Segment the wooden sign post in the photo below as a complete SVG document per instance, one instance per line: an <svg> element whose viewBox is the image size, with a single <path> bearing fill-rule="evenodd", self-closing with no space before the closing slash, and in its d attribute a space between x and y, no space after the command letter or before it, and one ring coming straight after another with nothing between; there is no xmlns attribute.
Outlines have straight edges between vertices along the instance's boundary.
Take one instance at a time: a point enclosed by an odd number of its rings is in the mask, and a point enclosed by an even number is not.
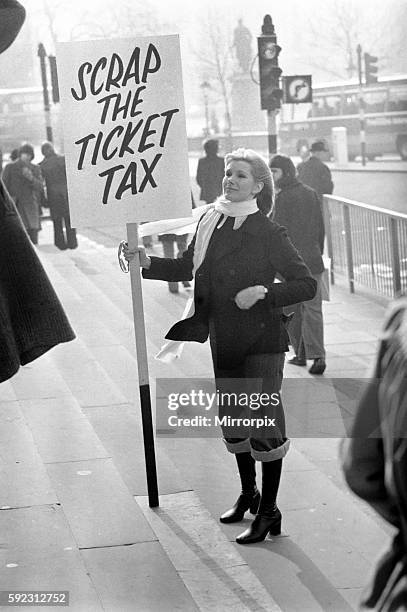
<svg viewBox="0 0 407 612"><path fill-rule="evenodd" d="M188 157L179 42L177 35L133 39L101 40L57 44L57 64L60 87L71 223L73 227L96 227L122 224L127 226L129 246L134 247L138 242L137 223L191 216ZM147 354L139 262L137 257L130 266L133 307L149 504L153 507L158 505L158 493Z"/></svg>
<svg viewBox="0 0 407 612"><path fill-rule="evenodd" d="M151 399L149 378L143 303L140 271L139 254L129 265L131 281L133 314L135 333L137 357L140 401L142 420L146 473L149 503L150 507L157 507L159 503L156 464L152 418L151 405ZM138 245L138 224L127 224L127 241L130 247L132 248Z"/></svg>

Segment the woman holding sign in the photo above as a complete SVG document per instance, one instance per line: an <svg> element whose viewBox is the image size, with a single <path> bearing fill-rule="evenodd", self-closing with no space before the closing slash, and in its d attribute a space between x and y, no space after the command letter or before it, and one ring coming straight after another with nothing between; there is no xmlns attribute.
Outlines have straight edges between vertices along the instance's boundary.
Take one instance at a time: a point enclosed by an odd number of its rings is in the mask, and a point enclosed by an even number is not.
<svg viewBox="0 0 407 612"><path fill-rule="evenodd" d="M219 408L225 444L230 452L235 454L242 487L241 493L234 506L220 517L222 523L240 522L248 509L257 516L248 529L237 538L237 543L246 544L264 540L268 533L275 535L281 532L281 514L276 504L283 459L290 445L285 433L284 413L279 396L283 377L284 353L288 348L282 308L312 298L317 287L307 267L288 238L285 229L269 220L267 216L271 209L274 195L272 175L266 161L252 150L240 149L225 156L225 175L223 181L223 193L201 218L196 233L183 257L176 260L146 256L144 248L133 249L125 248L124 255L129 262L138 250L144 278L178 281L195 279L194 299L182 319L171 328L166 337L169 341L157 357L164 359L178 355L184 341L205 342L209 335L217 389L228 395L239 387L239 381L259 397L278 399L251 411L251 415L267 425L235 428L225 427L243 409L238 405ZM261 495L256 488L255 460L262 464L262 482ZM274 283L276 274L284 278L283 282Z"/></svg>

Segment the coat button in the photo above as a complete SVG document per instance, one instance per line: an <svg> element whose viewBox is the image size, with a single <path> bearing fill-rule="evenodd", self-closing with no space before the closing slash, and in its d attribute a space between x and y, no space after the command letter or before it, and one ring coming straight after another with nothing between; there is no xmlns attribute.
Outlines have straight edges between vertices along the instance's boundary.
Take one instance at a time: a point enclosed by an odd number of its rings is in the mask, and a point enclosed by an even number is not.
<svg viewBox="0 0 407 612"><path fill-rule="evenodd" d="M234 269L230 269L229 272L230 275L233 276L237 273L235 271Z"/></svg>
<svg viewBox="0 0 407 612"><path fill-rule="evenodd" d="M260 325L260 328L263 329L267 326L266 325L263 321Z"/></svg>

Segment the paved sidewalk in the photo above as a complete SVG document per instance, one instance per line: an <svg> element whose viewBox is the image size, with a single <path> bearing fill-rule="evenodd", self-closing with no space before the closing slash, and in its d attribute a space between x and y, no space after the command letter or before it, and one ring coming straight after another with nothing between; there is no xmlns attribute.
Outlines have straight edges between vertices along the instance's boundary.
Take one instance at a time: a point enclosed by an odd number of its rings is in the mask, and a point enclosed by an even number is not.
<svg viewBox="0 0 407 612"><path fill-rule="evenodd" d="M152 511L147 500L129 277L119 271L115 246L105 247L81 235L79 250L60 252L53 247L49 222L40 235L39 254L76 330L77 340L57 347L0 385L0 539L0 590L70 590L70 609L75 612L174 611L273 610L308 612L353 610L378 553L389 537L389 529L345 488L337 458L340 422L336 391L330 380L365 379L371 372L384 310L381 305L337 287L332 288L332 300L324 305L328 369L317 381L305 368L286 365L286 410L293 427L300 421L298 388L308 430L300 429L301 437L294 437L284 468L279 503L284 516L283 536L247 547L236 545L235 538L247 524L221 525L217 516L235 500L239 487L234 462L219 439L156 438L160 507ZM165 365L153 359L169 326L181 315L188 293L169 294L166 283L143 281L146 325L152 389L156 378L212 377L208 345L187 345L184 358L175 365Z"/></svg>
<svg viewBox="0 0 407 612"><path fill-rule="evenodd" d="M332 161L327 164L333 171L366 172L384 172L403 173L407 172L407 165L406 161L399 160L397 161L371 161L367 160L365 166L362 165L361 161L350 161L346 164L342 164Z"/></svg>

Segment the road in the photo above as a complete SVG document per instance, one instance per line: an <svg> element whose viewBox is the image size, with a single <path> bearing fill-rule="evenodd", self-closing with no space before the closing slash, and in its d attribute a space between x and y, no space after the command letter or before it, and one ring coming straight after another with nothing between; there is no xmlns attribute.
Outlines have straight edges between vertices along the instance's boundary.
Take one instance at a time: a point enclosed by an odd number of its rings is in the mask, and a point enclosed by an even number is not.
<svg viewBox="0 0 407 612"><path fill-rule="evenodd" d="M334 191L334 195L340 196L387 209L407 214L407 172L392 172L384 171L370 172L362 171L337 171L333 170L333 178L335 186Z"/></svg>

